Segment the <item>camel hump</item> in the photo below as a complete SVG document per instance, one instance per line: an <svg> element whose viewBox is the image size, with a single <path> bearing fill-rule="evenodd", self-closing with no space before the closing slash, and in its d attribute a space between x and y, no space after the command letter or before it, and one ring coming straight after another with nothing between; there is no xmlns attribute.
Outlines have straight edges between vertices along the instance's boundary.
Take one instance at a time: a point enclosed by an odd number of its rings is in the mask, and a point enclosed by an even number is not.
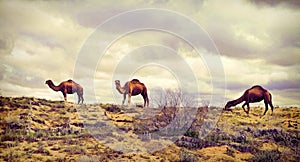
<svg viewBox="0 0 300 162"><path fill-rule="evenodd" d="M258 85L255 85L249 89L258 89L256 88L263 90L265 90L262 86Z"/></svg>
<svg viewBox="0 0 300 162"><path fill-rule="evenodd" d="M132 79L131 82L135 84L135 83L139 83L141 82L137 79Z"/></svg>
<svg viewBox="0 0 300 162"><path fill-rule="evenodd" d="M259 85L256 85L252 86L252 88L261 88L263 87Z"/></svg>
<svg viewBox="0 0 300 162"><path fill-rule="evenodd" d="M76 82L71 79L67 80L67 82L77 84Z"/></svg>

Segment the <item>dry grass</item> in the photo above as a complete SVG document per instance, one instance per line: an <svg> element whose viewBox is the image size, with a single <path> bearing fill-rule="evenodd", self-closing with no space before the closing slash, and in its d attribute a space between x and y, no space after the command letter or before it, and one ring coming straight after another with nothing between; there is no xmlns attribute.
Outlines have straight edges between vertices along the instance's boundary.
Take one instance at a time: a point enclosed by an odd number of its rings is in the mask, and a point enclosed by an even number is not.
<svg viewBox="0 0 300 162"><path fill-rule="evenodd" d="M70 161L74 160L81 161L249 161L251 160L256 161L263 160L271 156L274 160L289 161L295 161L299 160L300 156L299 144L300 140L299 128L300 120L300 108L276 108L272 116L270 111L263 117L259 117L263 112L263 108L251 108L249 115L245 114L241 108L233 109L233 112L223 112L218 121L217 127L212 131L203 139L198 139L199 129L203 123L203 114L199 114L192 126L185 135L190 137L183 138L172 144L167 147L153 136L149 139L148 134L156 129L160 129L172 121L174 111L170 109L164 111L160 110L147 110L140 108L125 107L121 108L115 105L103 104L83 105L79 107L71 103L67 103L59 101L49 101L42 99L22 97L18 98L0 97L0 149L0 161ZM121 141L125 144L130 144L138 146L140 148L154 146L162 148L154 152L144 152L148 149L138 150L143 153L125 153L111 149L106 145L114 141ZM99 129L111 129L103 124L103 122L110 123L121 130L122 135L118 135L114 132L99 132ZM90 134L95 132L99 135L105 137L100 140L94 137ZM85 128L85 126L90 126L89 132ZM131 140L137 138L141 138L141 141ZM146 136L140 136L147 130ZM206 121L209 121L211 117L208 115ZM144 126L148 128L141 128Z"/></svg>

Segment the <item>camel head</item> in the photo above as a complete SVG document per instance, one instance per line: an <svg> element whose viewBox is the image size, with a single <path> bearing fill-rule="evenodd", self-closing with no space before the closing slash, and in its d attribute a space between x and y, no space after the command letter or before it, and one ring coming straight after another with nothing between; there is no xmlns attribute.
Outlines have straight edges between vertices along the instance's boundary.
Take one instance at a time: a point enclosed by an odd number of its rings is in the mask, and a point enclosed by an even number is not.
<svg viewBox="0 0 300 162"><path fill-rule="evenodd" d="M225 106L224 110L226 110L233 106L235 106L234 103L234 101L231 101L227 102L227 104Z"/></svg>
<svg viewBox="0 0 300 162"><path fill-rule="evenodd" d="M48 85L49 85L53 84L52 80L48 80L44 83Z"/></svg>
<svg viewBox="0 0 300 162"><path fill-rule="evenodd" d="M121 85L120 84L120 80L115 80L116 87L117 86Z"/></svg>

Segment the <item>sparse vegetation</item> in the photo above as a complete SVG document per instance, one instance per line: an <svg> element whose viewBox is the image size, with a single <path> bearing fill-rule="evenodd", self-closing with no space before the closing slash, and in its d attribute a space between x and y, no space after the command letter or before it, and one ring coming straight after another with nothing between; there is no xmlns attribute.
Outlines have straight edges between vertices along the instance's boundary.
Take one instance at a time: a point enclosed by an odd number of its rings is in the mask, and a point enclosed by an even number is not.
<svg viewBox="0 0 300 162"><path fill-rule="evenodd" d="M106 161L108 160L119 161L205 161L209 160L214 161L296 161L300 158L299 152L300 134L299 128L300 120L300 109L296 108L285 108L287 109L276 108L272 116L267 114L262 119L258 114L262 113L263 109L254 107L249 116L245 114L241 108L237 108L232 112L224 112L220 118L215 129L209 132L205 138L200 138L199 128L204 124L208 127L212 127L213 123L210 120L211 116L205 116L207 109L203 108L198 109L196 118L190 127L186 127L184 135L173 144L167 147L152 153L135 154L125 153L118 151L114 151L104 144L115 140L120 142L124 141L124 137L115 135L114 132L95 134L104 138L100 141L93 136L90 131L94 129L108 129L110 128L98 119L110 122L116 126L122 131L131 136L137 135L140 136L142 141L147 143L159 139L152 133L165 127L176 117L179 108L166 107L155 112L151 118L140 119L133 115L129 116L128 113L135 114L146 110L138 108L122 108L117 105L103 104L86 104L79 107L71 103L66 103L59 101L49 101L42 99L21 97L17 98L0 97L0 145L1 149L0 156L0 160L9 161L18 161L26 159L34 161ZM184 118L173 123L172 128L166 129L165 134L176 135L176 127L183 121L189 119ZM81 114L76 113L81 110L87 110L87 113ZM205 117L207 122L203 122L204 115ZM86 127L93 128L87 131Z"/></svg>
<svg viewBox="0 0 300 162"><path fill-rule="evenodd" d="M183 135L186 136L191 137L198 138L199 134L197 131L189 130Z"/></svg>
<svg viewBox="0 0 300 162"><path fill-rule="evenodd" d="M276 162L283 161L280 158L280 152L277 150L265 150L261 151L255 154L256 155L252 158L251 159L252 162Z"/></svg>
<svg viewBox="0 0 300 162"><path fill-rule="evenodd" d="M234 150L232 148L228 147L226 149L226 154L232 157L234 157Z"/></svg>
<svg viewBox="0 0 300 162"><path fill-rule="evenodd" d="M197 162L198 160L198 159L197 155L194 154L184 150L180 152L180 162Z"/></svg>

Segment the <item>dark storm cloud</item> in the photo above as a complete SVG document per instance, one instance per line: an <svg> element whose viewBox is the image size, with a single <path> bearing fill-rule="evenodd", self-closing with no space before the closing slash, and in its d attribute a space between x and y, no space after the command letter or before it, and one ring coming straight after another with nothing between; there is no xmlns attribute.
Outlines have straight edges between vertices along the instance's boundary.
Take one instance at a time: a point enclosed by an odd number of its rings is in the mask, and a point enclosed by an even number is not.
<svg viewBox="0 0 300 162"><path fill-rule="evenodd" d="M288 5L290 7L295 8L299 8L300 6L300 1L298 0L250 0L250 2L252 2L260 6L271 6L284 5Z"/></svg>
<svg viewBox="0 0 300 162"><path fill-rule="evenodd" d="M32 38L33 39L38 42L39 42L45 46L52 48L63 48L63 45L58 42L54 39L48 36L42 35L37 33L31 32L23 32L21 33L20 34L20 35Z"/></svg>
<svg viewBox="0 0 300 162"><path fill-rule="evenodd" d="M239 3L234 3L230 1L222 5L217 5L216 1L206 1L211 3L213 5L208 5L199 10L199 22L208 32L214 41L221 54L235 58L258 59L264 60L271 64L275 64L285 66L295 65L298 64L300 48L299 46L300 42L300 24L299 17L300 15L299 10L295 10L289 6L292 4L299 7L298 2L294 1L279 1L273 4L279 4L277 5L268 5L271 1L262 2L267 4L261 8L257 7L259 2L239 1ZM289 5L280 5L282 4L291 4ZM286 59L279 60L284 57ZM212 10L214 14L211 14Z"/></svg>
<svg viewBox="0 0 300 162"><path fill-rule="evenodd" d="M243 83L237 82L233 82L227 81L226 85L226 89L229 90L243 90L248 88L250 86L248 85Z"/></svg>
<svg viewBox="0 0 300 162"><path fill-rule="evenodd" d="M36 76L33 74L27 72L20 69L11 69L9 73L6 72L6 74L3 79L7 82L11 83L12 84L17 85L21 87L32 88L43 88L44 86L44 82L45 80L43 78Z"/></svg>
<svg viewBox="0 0 300 162"><path fill-rule="evenodd" d="M283 90L290 89L300 91L300 79L295 79L297 80L286 80L270 81L265 87L271 90Z"/></svg>
<svg viewBox="0 0 300 162"><path fill-rule="evenodd" d="M271 57L269 57L267 61L274 64L278 64L277 65L289 67L290 66L292 67L294 65L298 65L300 61L300 58L299 53L298 53L291 51L287 51L289 52L284 52L275 54L275 56Z"/></svg>

